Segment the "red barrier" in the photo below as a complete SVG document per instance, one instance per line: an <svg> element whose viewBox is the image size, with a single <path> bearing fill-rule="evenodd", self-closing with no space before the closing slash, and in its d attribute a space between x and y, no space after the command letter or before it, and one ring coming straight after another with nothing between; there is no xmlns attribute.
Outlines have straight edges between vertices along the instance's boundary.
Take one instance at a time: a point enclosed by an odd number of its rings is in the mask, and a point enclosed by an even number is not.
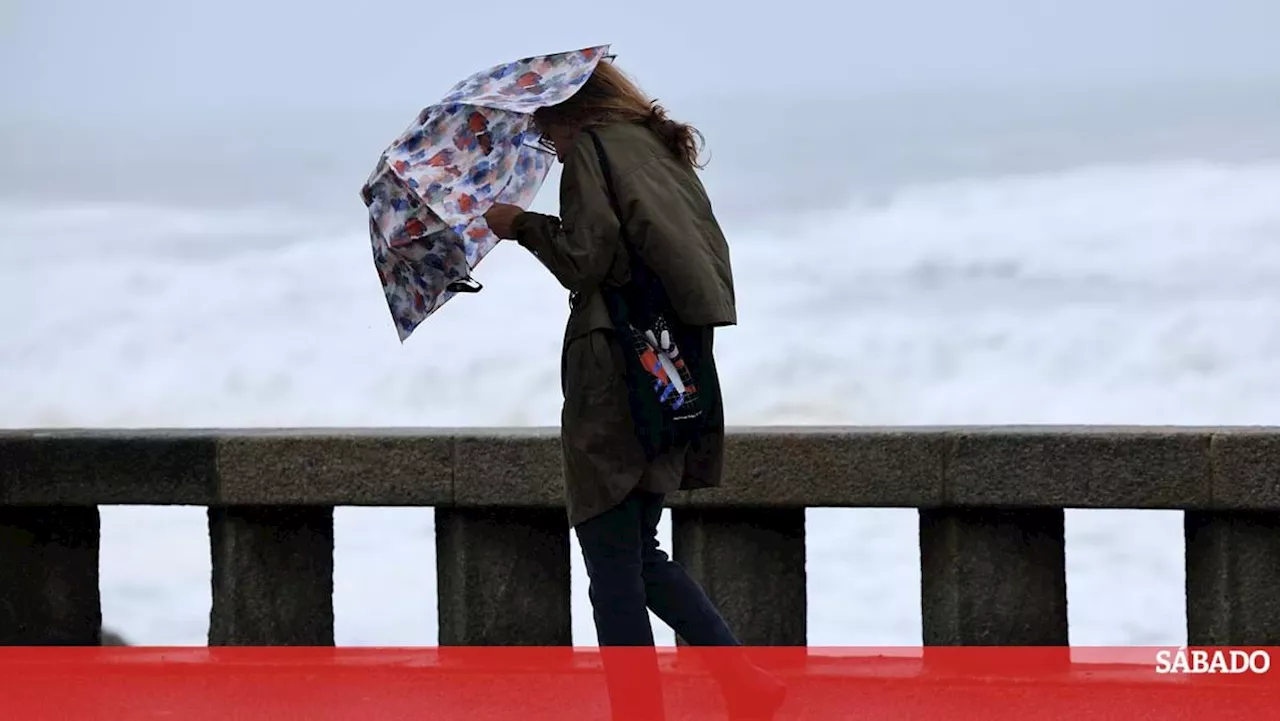
<svg viewBox="0 0 1280 721"><path fill-rule="evenodd" d="M0 648L0 717L17 721L302 721L394 721L411 719L604 721L610 717L606 680L599 649L529 648L166 648ZM1270 661L1280 649L1089 648L1061 649L991 648L813 648L748 650L752 661L780 678L788 687L777 721L830 721L834 719L969 719L992 721L1035 719L1132 719L1271 718L1280 706L1280 670L1271 671ZM733 676L707 672L733 666L732 652L661 649L657 654L666 721L728 719L718 679L726 680L728 694L748 693ZM631 693L645 693L643 668L653 668L653 651L627 649L608 659Z"/></svg>

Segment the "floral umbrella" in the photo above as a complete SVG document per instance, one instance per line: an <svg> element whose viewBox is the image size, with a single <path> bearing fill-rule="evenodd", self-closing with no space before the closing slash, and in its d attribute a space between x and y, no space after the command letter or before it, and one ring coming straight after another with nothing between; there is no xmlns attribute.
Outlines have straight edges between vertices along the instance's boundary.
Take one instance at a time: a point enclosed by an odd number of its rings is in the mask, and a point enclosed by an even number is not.
<svg viewBox="0 0 1280 721"><path fill-rule="evenodd" d="M579 90L608 50L608 45L518 60L480 72L455 85L442 101L423 110L412 125L384 152L361 193L368 210L374 261L400 339L403 343L422 321L459 292L477 292L481 286L471 278L471 271L498 241L481 216L496 202L528 207L537 194L555 158L543 145L531 119L534 110L562 102Z"/></svg>

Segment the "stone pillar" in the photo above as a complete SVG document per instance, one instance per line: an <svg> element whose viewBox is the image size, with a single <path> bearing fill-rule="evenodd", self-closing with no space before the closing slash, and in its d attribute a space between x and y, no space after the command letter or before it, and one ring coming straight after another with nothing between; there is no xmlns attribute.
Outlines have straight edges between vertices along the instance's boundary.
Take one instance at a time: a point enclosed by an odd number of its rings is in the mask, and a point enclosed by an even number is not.
<svg viewBox="0 0 1280 721"><path fill-rule="evenodd" d="M333 585L333 508L322 506L233 506L208 509L212 559L212 601L208 645L276 645L331 646L334 642Z"/></svg>
<svg viewBox="0 0 1280 721"><path fill-rule="evenodd" d="M569 529L563 510L534 508L437 508L435 514L438 592L439 646L572 646L570 591Z"/></svg>
<svg viewBox="0 0 1280 721"><path fill-rule="evenodd" d="M804 509L674 508L673 513L673 556L703 588L743 644L750 646L805 646L807 631L807 601Z"/></svg>
<svg viewBox="0 0 1280 721"><path fill-rule="evenodd" d="M973 645L1067 646L1068 630L1065 565L1064 515L1062 510L921 509L920 514L920 541L922 572L923 643L927 646Z"/></svg>
<svg viewBox="0 0 1280 721"><path fill-rule="evenodd" d="M1280 514L1240 512L1188 512L1184 516L1186 567L1187 644L1195 646L1239 645L1244 646L1280 646Z"/></svg>
<svg viewBox="0 0 1280 721"><path fill-rule="evenodd" d="M69 646L100 645L101 615L99 576L100 517L96 506L60 507L38 506L0 506L0 645L65 645Z"/></svg>

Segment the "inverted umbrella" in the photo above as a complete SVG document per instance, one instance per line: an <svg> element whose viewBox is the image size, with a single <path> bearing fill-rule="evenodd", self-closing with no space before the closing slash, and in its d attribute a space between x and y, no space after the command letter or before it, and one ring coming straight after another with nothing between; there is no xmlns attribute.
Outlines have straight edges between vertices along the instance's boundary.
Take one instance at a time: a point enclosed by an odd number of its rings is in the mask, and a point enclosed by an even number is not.
<svg viewBox="0 0 1280 721"><path fill-rule="evenodd" d="M480 290L470 272L498 242L482 216L496 202L528 207L541 187L555 156L544 147L532 120L532 111L568 100L584 84L608 49L608 45L517 60L475 74L456 84L443 100L422 110L412 125L385 150L361 193L367 207L374 260L400 340L405 341L419 324L457 293Z"/></svg>

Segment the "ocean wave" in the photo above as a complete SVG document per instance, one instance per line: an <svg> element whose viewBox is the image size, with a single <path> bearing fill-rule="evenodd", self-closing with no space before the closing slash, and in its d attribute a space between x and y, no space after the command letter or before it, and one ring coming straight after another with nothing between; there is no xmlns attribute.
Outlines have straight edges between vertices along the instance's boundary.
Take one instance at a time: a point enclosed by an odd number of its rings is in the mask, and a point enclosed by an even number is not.
<svg viewBox="0 0 1280 721"><path fill-rule="evenodd" d="M962 180L911 186L877 202L853 197L845 208L761 226L725 220L733 245L742 325L722 332L719 353L733 423L1148 422L1266 422L1277 399L1265 378L1280 334L1273 326L1280 276L1280 166L1187 163L1082 168L1062 173ZM501 247L477 270L484 292L452 301L403 346L397 343L375 276L359 212L345 226L292 211L255 208L227 212L116 204L29 207L0 205L0 318L8 333L0 357L0 426L551 425L558 419L558 345L566 306L563 292L538 264L513 245Z"/></svg>

